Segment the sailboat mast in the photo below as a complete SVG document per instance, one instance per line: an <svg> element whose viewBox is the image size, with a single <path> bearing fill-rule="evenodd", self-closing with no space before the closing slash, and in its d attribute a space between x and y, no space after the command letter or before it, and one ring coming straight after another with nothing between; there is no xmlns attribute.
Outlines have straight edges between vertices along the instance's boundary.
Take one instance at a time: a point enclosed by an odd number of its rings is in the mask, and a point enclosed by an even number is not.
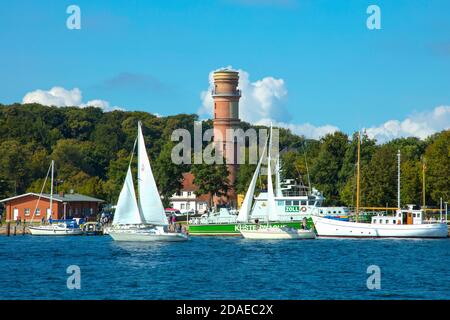
<svg viewBox="0 0 450 320"><path fill-rule="evenodd" d="M267 185L267 198L268 202L267 209L267 227L269 227L270 211L270 192L273 192L272 185L271 159L272 139L272 125L271 123L270 130L269 146L268 153L268 157L267 159L268 163L267 174L268 172Z"/></svg>
<svg viewBox="0 0 450 320"><path fill-rule="evenodd" d="M398 176L397 193L397 205L400 210L401 208L400 190L401 184L401 171L400 173L401 167L401 154L399 149L397 154L398 160L398 170L397 174Z"/></svg>
<svg viewBox="0 0 450 320"><path fill-rule="evenodd" d="M51 182L50 199L50 218L52 218L53 217L52 212L53 194L53 190L54 172L54 160L52 160L51 163Z"/></svg>
<svg viewBox="0 0 450 320"><path fill-rule="evenodd" d="M358 222L359 214L359 204L360 186L360 132L358 132L357 154L357 182L356 201L356 222Z"/></svg>
<svg viewBox="0 0 450 320"><path fill-rule="evenodd" d="M422 181L423 179L422 188L422 207L425 208L426 206L426 202L425 183L425 169L426 171L425 159L423 159L422 168Z"/></svg>

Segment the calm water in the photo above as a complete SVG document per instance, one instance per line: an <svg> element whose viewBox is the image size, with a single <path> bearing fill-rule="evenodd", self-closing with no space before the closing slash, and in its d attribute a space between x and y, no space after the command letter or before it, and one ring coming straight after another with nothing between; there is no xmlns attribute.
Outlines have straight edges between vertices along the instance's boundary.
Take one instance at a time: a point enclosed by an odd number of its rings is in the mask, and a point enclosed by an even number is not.
<svg viewBox="0 0 450 320"><path fill-rule="evenodd" d="M332 240L264 242L232 238L197 237L186 243L151 243L137 244L113 242L109 236L97 237L67 237L61 238L22 236L10 237L0 236L0 299L213 299L450 299L450 239L434 240ZM66 284L67 277L66 270L69 265L78 265L81 269L81 290L68 290ZM366 281L368 276L366 272L369 265L378 265L381 269L381 290L367 290Z"/></svg>

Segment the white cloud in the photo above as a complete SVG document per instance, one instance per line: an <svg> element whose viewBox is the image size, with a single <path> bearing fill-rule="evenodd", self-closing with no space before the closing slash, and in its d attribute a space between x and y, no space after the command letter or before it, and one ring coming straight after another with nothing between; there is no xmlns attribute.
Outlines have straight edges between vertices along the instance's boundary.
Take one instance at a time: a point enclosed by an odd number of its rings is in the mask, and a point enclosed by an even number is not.
<svg viewBox="0 0 450 320"><path fill-rule="evenodd" d="M77 88L71 89L73 90L68 90L62 87L54 87L47 91L39 89L28 93L23 97L22 103L37 103L48 106L56 106L60 107L75 106L82 108L89 106L99 107L105 111L123 110L122 108L115 106L111 107L109 102L104 100L98 99L91 100L86 103L82 103L82 92Z"/></svg>
<svg viewBox="0 0 450 320"><path fill-rule="evenodd" d="M319 139L328 134L335 133L333 132L339 131L339 128L333 125L315 126L309 123L301 124L297 124L281 122L273 121L270 119L262 119L255 124L268 126L272 123L273 126L282 128L289 129L295 134L304 136L311 139Z"/></svg>
<svg viewBox="0 0 450 320"><path fill-rule="evenodd" d="M302 124L296 124L290 123L291 116L285 105L287 101L288 93L284 80L268 76L254 82L250 81L249 73L243 70L239 69L239 84L239 88L242 92L242 96L239 104L239 115L242 120L251 123L261 125L269 125L273 123L272 125L291 129L295 133L310 138L318 139L327 134L338 130L338 128L332 125L316 126L308 123ZM202 101L202 106L198 111L199 115L206 115L212 118L213 112L213 99L211 95L211 91L214 87L213 74L216 70L209 72L209 89L201 92L200 97ZM230 65L227 69L233 69Z"/></svg>
<svg viewBox="0 0 450 320"><path fill-rule="evenodd" d="M424 139L438 131L450 129L450 106L445 106L443 105L436 107L431 111L419 112L414 113L402 121L396 120L389 120L379 126L370 127L365 129L369 137L377 139L378 143L382 143L396 138L407 137L417 137L421 139Z"/></svg>
<svg viewBox="0 0 450 320"><path fill-rule="evenodd" d="M285 107L288 92L283 79L278 79L269 76L254 82L250 82L249 75L246 71L239 69L239 84L239 88L242 92L242 96L239 104L240 114L240 118L246 122L255 123L261 119L268 118L278 121L286 121L291 117L288 111ZM202 105L198 112L201 115L213 116L213 99L211 95L211 91L214 87L213 74L215 70L209 73L209 89L201 92ZM233 69L229 65L228 69Z"/></svg>

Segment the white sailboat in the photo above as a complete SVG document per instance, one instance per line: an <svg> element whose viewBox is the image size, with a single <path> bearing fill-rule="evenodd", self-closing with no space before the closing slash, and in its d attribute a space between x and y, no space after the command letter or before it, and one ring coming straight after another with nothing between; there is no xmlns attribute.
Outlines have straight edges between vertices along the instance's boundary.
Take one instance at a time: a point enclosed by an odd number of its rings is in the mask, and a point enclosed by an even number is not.
<svg viewBox="0 0 450 320"><path fill-rule="evenodd" d="M370 223L362 223L358 222L359 197L359 173L360 151L360 138L358 134L358 142L357 189L356 222L339 221L316 216L312 217L317 233L319 237L354 237L358 238L369 237L419 238L445 238L448 234L448 228L446 223L424 223L423 210L414 210L412 205L408 205L407 209L401 209L400 196L400 150L398 154L398 194L397 199L399 208L394 216L379 215L372 217Z"/></svg>
<svg viewBox="0 0 450 320"><path fill-rule="evenodd" d="M247 230L241 227L240 232L244 238L251 239L277 240L298 239L315 239L315 235L314 230L298 229L287 227L270 227L269 225L270 221L275 221L279 220L275 200L272 178L271 160L272 138L272 128L271 126L270 134L269 147L267 161L267 184L268 188L267 193L267 201L266 218L267 222L266 226L261 225L254 229L249 229ZM257 178L259 174L264 156L266 152L267 142L266 141L263 152L260 158L245 197L237 218L237 222L247 223L249 219ZM277 187L279 184L277 176Z"/></svg>
<svg viewBox="0 0 450 320"><path fill-rule="evenodd" d="M167 232L168 223L160 197L152 172L146 149L140 121L138 127L137 145L138 153L138 182L139 200L137 201L131 170L131 158L123 187L120 193L116 208L112 226L107 232L115 241L183 241L188 240L188 236L183 233L175 233Z"/></svg>
<svg viewBox="0 0 450 320"><path fill-rule="evenodd" d="M38 226L29 226L28 229L32 235L55 236L83 235L83 231L74 223L68 223L64 215L64 220L61 222L47 224L43 224ZM54 169L54 159L51 162L51 183L49 213L49 217L52 218L53 200L53 191ZM45 186L48 176L48 172L45 180L34 211L32 217L31 222L33 222L34 216Z"/></svg>

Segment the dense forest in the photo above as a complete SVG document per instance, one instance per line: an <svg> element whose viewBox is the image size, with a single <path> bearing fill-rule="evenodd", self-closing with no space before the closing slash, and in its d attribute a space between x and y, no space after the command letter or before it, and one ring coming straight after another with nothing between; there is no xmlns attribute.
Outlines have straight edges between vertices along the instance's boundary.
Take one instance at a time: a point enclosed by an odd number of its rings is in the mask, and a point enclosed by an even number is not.
<svg viewBox="0 0 450 320"><path fill-rule="evenodd" d="M198 120L197 115L188 114L160 117L145 112L125 111L103 112L100 108L50 107L34 104L28 104L0 105L0 198L31 191L40 192L51 158L56 162L56 191L75 192L102 198L111 203L116 202L126 172L136 135L137 121L142 121L148 152L160 191L166 199L181 187L182 173L193 170L199 177L195 183L203 184L201 178L224 177L224 168L218 165L214 172L207 166L174 165L171 160L171 151L176 142L172 142L170 138L173 130L183 128L193 132L193 123ZM450 181L448 177L450 170L450 130L434 134L424 141L416 138L397 139L381 145L363 135L361 150L361 205L366 206L396 206L397 150L401 150L402 158L401 172L402 176L401 195L403 203L422 204L422 168L426 167L426 202L428 206L437 206L441 197L445 201L449 200ZM283 173L286 178L294 178L307 184L309 180L312 186L323 192L328 204L354 205L357 134L349 136L341 132L327 135L318 141L295 135L286 129L280 128L280 149L282 153ZM246 164L241 166L235 186L239 193L245 192L255 166ZM219 193L225 186L204 180L205 186L211 184L211 188L202 186L202 191L214 190ZM204 121L203 130L211 128L213 121ZM241 122L243 130L252 126L247 123Z"/></svg>

